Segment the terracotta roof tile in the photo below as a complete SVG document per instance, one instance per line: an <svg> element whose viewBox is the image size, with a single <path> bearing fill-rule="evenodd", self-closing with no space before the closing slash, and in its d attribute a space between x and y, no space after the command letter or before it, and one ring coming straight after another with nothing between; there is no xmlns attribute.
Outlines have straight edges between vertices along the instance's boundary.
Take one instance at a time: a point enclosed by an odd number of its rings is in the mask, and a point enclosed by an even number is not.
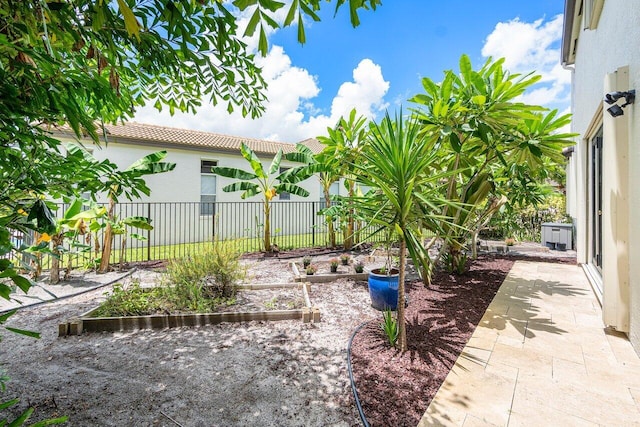
<svg viewBox="0 0 640 427"><path fill-rule="evenodd" d="M115 125L107 124L105 127L108 137L125 142L132 142L137 141L149 143L154 142L179 146L185 146L211 148L228 151L239 151L242 142L246 143L251 149L259 153L276 154L280 148L286 153L295 151L295 144L277 142L251 138L240 137L207 132L131 122ZM316 140L308 139L303 142L316 153L317 146L308 146L305 142ZM68 133L70 128L59 128L63 132Z"/></svg>

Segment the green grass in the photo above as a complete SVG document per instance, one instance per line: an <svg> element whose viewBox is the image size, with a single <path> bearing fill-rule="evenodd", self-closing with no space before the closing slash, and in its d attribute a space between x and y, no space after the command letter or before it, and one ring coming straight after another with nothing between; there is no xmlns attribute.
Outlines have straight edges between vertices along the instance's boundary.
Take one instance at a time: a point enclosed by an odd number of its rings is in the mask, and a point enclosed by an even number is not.
<svg viewBox="0 0 640 427"><path fill-rule="evenodd" d="M190 255L199 254L211 248L212 242L206 241L204 242L187 243L171 245L146 246L146 242L135 242L134 246L125 248L124 261L128 263L174 259ZM329 243L328 235L324 232L289 235L280 235L276 234L272 236L272 242L278 246L281 251L303 248L320 247L327 247ZM72 268L92 268L91 262L93 251L79 254L63 254L61 262L61 268L66 268L68 257L72 256ZM263 250L262 238L255 237L236 239L241 252L245 253L258 252ZM114 246L110 260L111 264L118 265L121 250ZM44 270L49 269L51 258L45 255L42 259L42 266ZM336 233L336 245L342 245L343 241L341 233ZM373 241L377 241L379 236L374 236Z"/></svg>

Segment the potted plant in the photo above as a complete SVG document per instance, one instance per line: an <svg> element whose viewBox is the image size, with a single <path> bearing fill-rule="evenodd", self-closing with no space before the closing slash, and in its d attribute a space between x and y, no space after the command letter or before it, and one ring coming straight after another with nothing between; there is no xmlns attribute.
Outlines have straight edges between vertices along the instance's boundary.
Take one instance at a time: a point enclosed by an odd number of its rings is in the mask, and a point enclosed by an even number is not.
<svg viewBox="0 0 640 427"><path fill-rule="evenodd" d="M302 261L303 263L303 267L306 269L311 263L311 257L307 256L305 256Z"/></svg>
<svg viewBox="0 0 640 427"><path fill-rule="evenodd" d="M390 244L391 237L387 237L386 258L385 265L373 269L369 272L368 283L369 292L373 308L380 310L396 310L398 303L398 295L399 269L393 268Z"/></svg>
<svg viewBox="0 0 640 427"><path fill-rule="evenodd" d="M308 265L305 270L306 274L309 275L314 275L317 271L317 267L313 265Z"/></svg>
<svg viewBox="0 0 640 427"><path fill-rule="evenodd" d="M354 265L354 269L356 273L363 273L364 269L364 264L360 261Z"/></svg>
<svg viewBox="0 0 640 427"><path fill-rule="evenodd" d="M337 258L333 258L329 260L330 265L330 269L331 273L337 273L337 270L339 265L339 261Z"/></svg>
<svg viewBox="0 0 640 427"><path fill-rule="evenodd" d="M349 265L350 261L350 257L348 254L344 254L340 256L340 258L342 265L346 266Z"/></svg>

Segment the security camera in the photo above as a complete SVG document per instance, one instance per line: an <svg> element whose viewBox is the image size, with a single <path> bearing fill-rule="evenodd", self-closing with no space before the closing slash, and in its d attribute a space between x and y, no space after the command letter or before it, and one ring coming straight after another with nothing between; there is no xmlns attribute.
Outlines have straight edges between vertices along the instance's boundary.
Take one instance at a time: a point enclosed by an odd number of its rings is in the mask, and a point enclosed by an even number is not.
<svg viewBox="0 0 640 427"><path fill-rule="evenodd" d="M620 116L624 114L623 108L635 101L635 90L630 90L624 92L616 91L605 94L604 102L612 106L607 109L607 110L612 117ZM616 102L624 97L625 103L620 105Z"/></svg>
<svg viewBox="0 0 640 427"><path fill-rule="evenodd" d="M624 113L623 109L619 105L615 104L614 105L608 108L607 110L612 117L617 117L623 115Z"/></svg>
<svg viewBox="0 0 640 427"><path fill-rule="evenodd" d="M619 99L624 98L626 102L621 106L624 107L634 102L635 98L635 90L632 90L623 92L618 91L612 92L605 94L604 101L610 105L616 103Z"/></svg>

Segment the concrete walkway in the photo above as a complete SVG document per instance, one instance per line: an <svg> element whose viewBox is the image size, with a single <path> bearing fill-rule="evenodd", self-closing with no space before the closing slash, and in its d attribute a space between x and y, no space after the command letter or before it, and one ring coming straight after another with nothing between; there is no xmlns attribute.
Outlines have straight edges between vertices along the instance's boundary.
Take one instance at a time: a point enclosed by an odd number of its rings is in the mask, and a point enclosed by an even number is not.
<svg viewBox="0 0 640 427"><path fill-rule="evenodd" d="M604 328L600 307L580 266L518 261L510 272L473 335L420 422L418 426L640 426L640 360L624 335Z"/></svg>

